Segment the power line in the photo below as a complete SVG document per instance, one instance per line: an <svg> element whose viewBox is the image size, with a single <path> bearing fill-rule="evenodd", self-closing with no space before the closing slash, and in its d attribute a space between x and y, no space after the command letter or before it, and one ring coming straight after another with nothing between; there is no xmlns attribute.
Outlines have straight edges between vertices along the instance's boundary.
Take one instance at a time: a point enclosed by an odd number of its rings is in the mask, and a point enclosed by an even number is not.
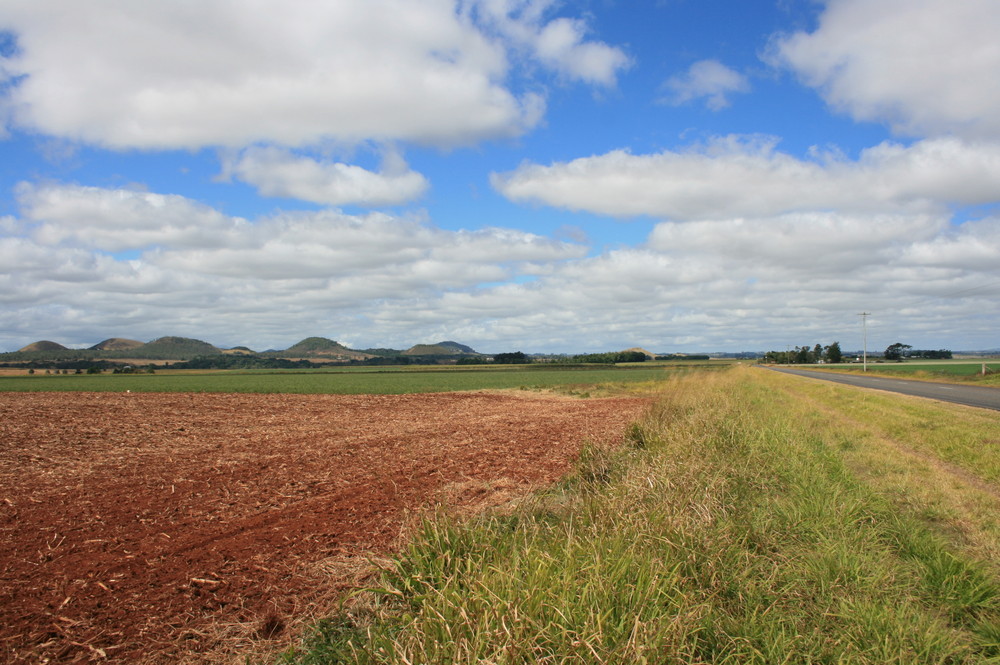
<svg viewBox="0 0 1000 665"><path fill-rule="evenodd" d="M866 323L867 319L871 314L867 312L858 313L862 317L863 331L863 371L867 372L867 327Z"/></svg>

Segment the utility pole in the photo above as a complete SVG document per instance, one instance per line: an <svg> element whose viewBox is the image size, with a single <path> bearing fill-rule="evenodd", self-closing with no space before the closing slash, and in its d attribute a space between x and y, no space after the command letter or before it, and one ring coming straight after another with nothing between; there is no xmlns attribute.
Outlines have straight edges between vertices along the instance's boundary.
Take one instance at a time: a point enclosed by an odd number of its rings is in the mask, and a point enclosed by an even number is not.
<svg viewBox="0 0 1000 665"><path fill-rule="evenodd" d="M866 372L867 370L867 333L866 318L871 314L867 312L863 312L858 315L862 317L863 331L863 371Z"/></svg>

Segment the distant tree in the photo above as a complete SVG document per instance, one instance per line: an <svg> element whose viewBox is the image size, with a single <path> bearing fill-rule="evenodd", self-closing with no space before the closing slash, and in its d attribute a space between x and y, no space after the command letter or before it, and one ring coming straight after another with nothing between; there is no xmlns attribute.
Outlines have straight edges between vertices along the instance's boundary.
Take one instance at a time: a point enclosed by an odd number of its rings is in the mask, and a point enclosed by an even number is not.
<svg viewBox="0 0 1000 665"><path fill-rule="evenodd" d="M495 354L494 358L494 362L498 364L527 364L531 362L531 360L527 355L520 351L515 352Z"/></svg>
<svg viewBox="0 0 1000 665"><path fill-rule="evenodd" d="M843 359L842 352L839 343L836 341L825 347L825 358L828 363L835 364L841 363Z"/></svg>
<svg viewBox="0 0 1000 665"><path fill-rule="evenodd" d="M953 355L951 350L941 349L939 350L913 350L907 353L907 357L915 358L936 359L952 359Z"/></svg>
<svg viewBox="0 0 1000 665"><path fill-rule="evenodd" d="M902 361L904 355L907 350L912 348L912 346L897 342L889 346L884 353L885 360Z"/></svg>
<svg viewBox="0 0 1000 665"><path fill-rule="evenodd" d="M811 353L810 357L810 361L814 363L820 362L823 358L823 347L818 342L814 347Z"/></svg>
<svg viewBox="0 0 1000 665"><path fill-rule="evenodd" d="M808 346L803 346L801 347L796 347L795 358L794 362L798 364L806 364L810 362L810 350Z"/></svg>

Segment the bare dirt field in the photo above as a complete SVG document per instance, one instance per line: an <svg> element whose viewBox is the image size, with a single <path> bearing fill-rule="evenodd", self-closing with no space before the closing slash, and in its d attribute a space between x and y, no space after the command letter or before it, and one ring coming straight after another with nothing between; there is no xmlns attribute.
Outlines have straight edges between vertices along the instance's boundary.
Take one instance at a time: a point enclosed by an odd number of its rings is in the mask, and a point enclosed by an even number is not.
<svg viewBox="0 0 1000 665"><path fill-rule="evenodd" d="M634 398L584 400L512 393L449 393L395 396L70 393L1 393L0 398L0 663L107 662L150 663L240 662L246 651L291 643L305 622L326 611L366 567L367 557L391 552L412 512L441 501L464 511L488 506L563 476L584 441L616 441L647 404Z"/></svg>

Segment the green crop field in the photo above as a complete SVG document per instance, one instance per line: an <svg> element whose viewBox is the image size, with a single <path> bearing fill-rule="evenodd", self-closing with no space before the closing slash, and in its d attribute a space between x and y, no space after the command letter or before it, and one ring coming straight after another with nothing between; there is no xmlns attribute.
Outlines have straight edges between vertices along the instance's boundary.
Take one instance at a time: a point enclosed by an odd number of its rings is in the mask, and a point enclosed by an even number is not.
<svg viewBox="0 0 1000 665"><path fill-rule="evenodd" d="M497 389L561 389L584 393L595 387L610 384L635 384L663 380L679 371L708 366L725 367L728 363L679 363L608 366L607 365L571 367L555 365L507 366L489 368L444 366L413 368L355 368L294 371L209 371L161 370L153 374L43 375L0 376L0 391L117 391L150 392L229 392L323 394L396 394Z"/></svg>

